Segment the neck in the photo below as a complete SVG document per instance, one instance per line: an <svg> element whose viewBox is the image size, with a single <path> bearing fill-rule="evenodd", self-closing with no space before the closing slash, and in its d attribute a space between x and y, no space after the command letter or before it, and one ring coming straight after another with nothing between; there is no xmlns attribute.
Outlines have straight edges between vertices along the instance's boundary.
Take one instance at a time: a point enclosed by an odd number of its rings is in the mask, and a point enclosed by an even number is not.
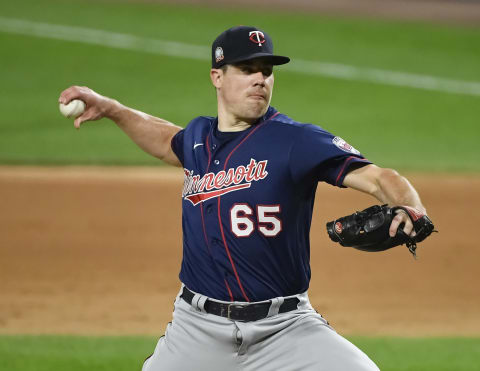
<svg viewBox="0 0 480 371"><path fill-rule="evenodd" d="M231 132L242 131L247 129L253 125L259 118L242 118L227 110L222 105L218 104L218 130L225 132Z"/></svg>
<svg viewBox="0 0 480 371"><path fill-rule="evenodd" d="M225 132L231 132L242 131L248 129L252 125L253 125L256 120L250 120L241 118L229 112L226 112L222 110L218 110L218 130Z"/></svg>
<svg viewBox="0 0 480 371"><path fill-rule="evenodd" d="M249 122L238 118L232 117L226 117L219 114L218 119L218 129L223 132L231 132L242 131L247 129L251 126L252 126L254 122Z"/></svg>

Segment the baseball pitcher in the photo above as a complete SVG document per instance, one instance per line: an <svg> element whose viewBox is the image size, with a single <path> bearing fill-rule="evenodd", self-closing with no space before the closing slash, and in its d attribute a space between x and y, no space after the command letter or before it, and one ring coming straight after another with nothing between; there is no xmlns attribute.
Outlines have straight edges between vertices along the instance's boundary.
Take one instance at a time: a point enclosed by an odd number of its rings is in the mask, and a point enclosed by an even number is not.
<svg viewBox="0 0 480 371"><path fill-rule="evenodd" d="M274 84L273 66L289 63L290 58L273 53L273 41L266 32L254 27L240 26L223 31L212 43L210 79L216 90L218 105L217 117L197 116L183 129L167 121L127 107L86 87L70 87L61 93L59 101L65 105L76 98L86 103L86 109L73 123L78 128L84 122L106 117L112 120L145 151L171 165L184 168L184 185L182 194L183 258L180 273L181 286L174 305L173 319L151 356L144 362L143 371L228 370L262 371L323 370L335 371L378 370L377 366L359 349L337 333L309 302L308 291L311 274L309 233L317 184L322 181L338 187L349 187L373 196L385 206L336 220L328 225L331 238L346 245L374 252L405 243L411 249L433 230L418 194L409 182L395 171L374 165L341 138L315 125L300 123L270 105Z"/></svg>

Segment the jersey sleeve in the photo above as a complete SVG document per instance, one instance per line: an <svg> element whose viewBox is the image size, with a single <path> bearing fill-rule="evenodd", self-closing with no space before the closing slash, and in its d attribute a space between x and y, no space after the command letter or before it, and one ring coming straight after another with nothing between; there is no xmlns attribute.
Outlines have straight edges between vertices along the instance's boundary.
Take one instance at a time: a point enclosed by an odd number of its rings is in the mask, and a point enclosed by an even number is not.
<svg viewBox="0 0 480 371"><path fill-rule="evenodd" d="M323 181L339 187L344 187L342 184L345 177L348 172L354 169L371 163L357 150L342 139L330 133L315 125L308 124L300 128L300 132L292 146L289 158L289 163L291 175L295 182L299 182L306 179L310 179L314 181Z"/></svg>
<svg viewBox="0 0 480 371"><path fill-rule="evenodd" d="M171 147L173 151L183 166L184 166L184 137L185 129L181 129L178 133L175 134L171 141Z"/></svg>

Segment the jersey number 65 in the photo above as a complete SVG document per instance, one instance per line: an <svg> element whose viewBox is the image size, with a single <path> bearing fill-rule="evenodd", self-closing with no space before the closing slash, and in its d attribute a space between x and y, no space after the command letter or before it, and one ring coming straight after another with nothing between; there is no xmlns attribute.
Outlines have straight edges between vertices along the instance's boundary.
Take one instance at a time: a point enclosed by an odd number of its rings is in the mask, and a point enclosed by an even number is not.
<svg viewBox="0 0 480 371"><path fill-rule="evenodd" d="M255 229L255 225L257 225L258 231L267 237L275 237L282 231L282 221L275 214L280 214L280 205L256 205L256 220L253 216L254 210L247 203L238 203L233 205L230 211L231 230L236 237L249 237Z"/></svg>

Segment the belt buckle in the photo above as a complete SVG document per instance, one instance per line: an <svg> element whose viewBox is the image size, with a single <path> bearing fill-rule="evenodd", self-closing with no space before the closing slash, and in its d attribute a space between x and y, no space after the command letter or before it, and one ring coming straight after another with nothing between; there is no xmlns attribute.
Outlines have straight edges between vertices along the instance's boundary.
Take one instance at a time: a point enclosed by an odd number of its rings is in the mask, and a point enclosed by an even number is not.
<svg viewBox="0 0 480 371"><path fill-rule="evenodd" d="M231 319L231 308L233 307L234 309L239 308L237 309L242 309L246 307L248 305L236 304L229 304L227 310L227 318L230 319Z"/></svg>

